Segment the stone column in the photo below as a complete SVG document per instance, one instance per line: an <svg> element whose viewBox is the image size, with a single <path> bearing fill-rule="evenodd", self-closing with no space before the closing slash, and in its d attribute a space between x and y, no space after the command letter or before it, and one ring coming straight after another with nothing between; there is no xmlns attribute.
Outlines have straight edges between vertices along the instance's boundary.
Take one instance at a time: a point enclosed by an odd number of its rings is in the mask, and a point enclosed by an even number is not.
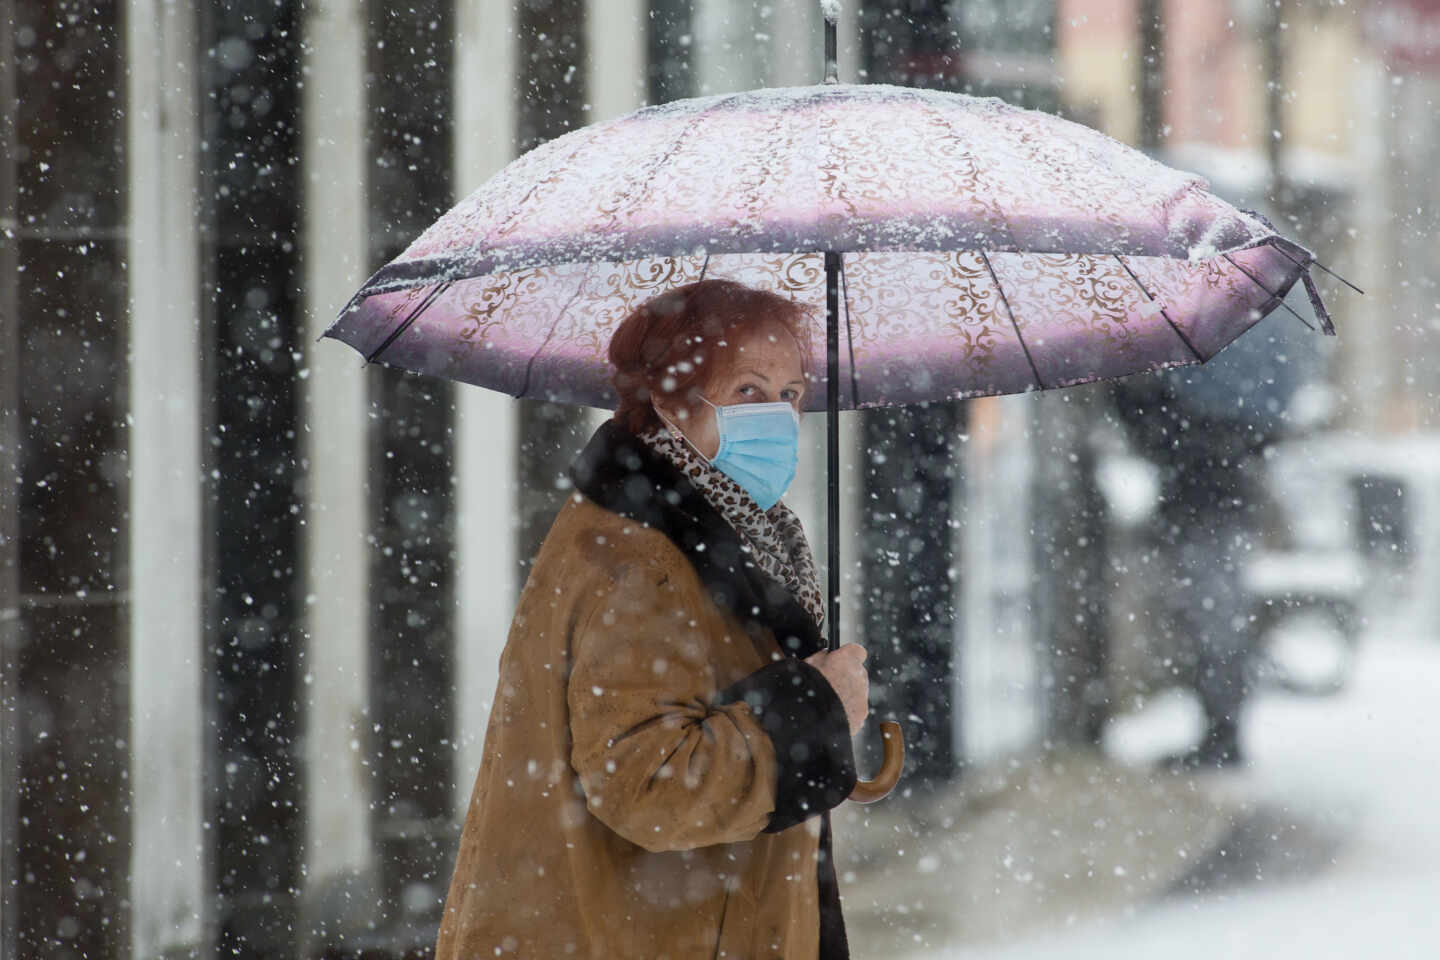
<svg viewBox="0 0 1440 960"><path fill-rule="evenodd" d="M7 241L0 244L0 956L18 955L19 800L20 760L18 737L19 685L15 667L21 639L19 517L20 490L15 482L21 460L21 418L19 406L18 251L12 240L18 229L15 156L18 142L15 120L17 109L14 0L0 0L0 235Z"/></svg>
<svg viewBox="0 0 1440 960"><path fill-rule="evenodd" d="M905 728L908 785L942 785L957 773L959 736L955 705L936 690L948 691L959 667L960 646L956 643L962 543L954 536L955 505L964 500L964 461L959 438L965 428L965 409L958 401L866 411L860 415L863 448L862 473L865 602L864 625L874 704L880 717L895 715ZM959 76L918 71L912 63L946 63L955 57L956 38L947 10L938 7L917 14L893 0L872 0L861 10L867 25L864 64L869 80L917 86L957 87Z"/></svg>
<svg viewBox="0 0 1440 960"><path fill-rule="evenodd" d="M775 5L771 17L772 66L768 80L771 87L806 86L821 83L824 75L824 26L819 2L803 2ZM850 65L853 72L853 58Z"/></svg>
<svg viewBox="0 0 1440 960"><path fill-rule="evenodd" d="M688 51L693 72L696 95L704 96L734 92L765 85L764 78L769 71L771 54L767 38L773 38L774 7L761 11L760 5L736 3L731 0L696 0L693 6L691 38Z"/></svg>
<svg viewBox="0 0 1440 960"><path fill-rule="evenodd" d="M587 91L591 109L584 119L587 124L608 121L638 108L644 100L646 92L645 47L647 13L645 0L589 0L586 13Z"/></svg>
<svg viewBox="0 0 1440 960"><path fill-rule="evenodd" d="M552 0L544 5L521 4L517 12L517 49L525 80L517 100L516 129L519 150L528 150L585 125L589 121L582 108L589 98L585 88L586 72L587 10L585 0ZM516 500L519 524L515 549L526 573L568 492L565 476L571 463L588 438L588 419L578 407L529 396L518 403L518 430L514 448L518 473Z"/></svg>
<svg viewBox="0 0 1440 960"><path fill-rule="evenodd" d="M507 454L516 446L516 403L502 394L472 386L457 387L455 416L457 551L455 582L457 608L454 663L456 768L454 803L457 818L464 818L474 778L480 766L485 732L497 682L498 661L506 639L518 585L517 570L514 459ZM459 0L455 13L454 136L457 195L464 196L476 189L515 155L517 68L514 4L508 0Z"/></svg>
<svg viewBox="0 0 1440 960"><path fill-rule="evenodd" d="M304 614L307 668L302 688L304 716L305 874L305 935L329 942L338 927L359 926L367 919L374 846L370 826L370 784L362 745L368 742L370 569L368 453L368 398L362 362L353 352L332 341L316 342L367 274L365 95L365 9L362 0L328 0L307 5L303 22L302 235L306 329L302 389L305 527L302 547L308 599Z"/></svg>
<svg viewBox="0 0 1440 960"><path fill-rule="evenodd" d="M369 759L373 778L370 810L380 892L374 924L397 954L428 948L438 924L457 845L452 812L455 779L453 653L455 645L455 508L454 407L457 386L445 378L413 373L380 363L367 370L373 412L369 469L376 494L370 500L375 537L371 553ZM451 0L411 0L404 5L366 0L366 42L369 268L376 269L395 258L454 203L454 52L456 4Z"/></svg>
<svg viewBox="0 0 1440 960"><path fill-rule="evenodd" d="M198 29L196 70L205 147L196 154L202 215L202 337L206 516L205 645L207 665L205 813L212 852L208 895L213 897L215 951L229 960L287 955L296 950L305 864L303 702L314 665L305 654L307 580L300 555L307 522L300 494L306 429L301 406L306 337L302 254L301 98L306 95L301 56L302 10L298 0L243 5L210 0L194 5Z"/></svg>
<svg viewBox="0 0 1440 960"><path fill-rule="evenodd" d="M177 954L202 947L207 926L206 835L203 826L203 654L202 599L203 542L199 220L196 206L199 140L194 11L190 6L150 0L130 0L126 17L129 51L128 103L130 258L130 473L132 612L130 638L132 832L132 948L136 958Z"/></svg>

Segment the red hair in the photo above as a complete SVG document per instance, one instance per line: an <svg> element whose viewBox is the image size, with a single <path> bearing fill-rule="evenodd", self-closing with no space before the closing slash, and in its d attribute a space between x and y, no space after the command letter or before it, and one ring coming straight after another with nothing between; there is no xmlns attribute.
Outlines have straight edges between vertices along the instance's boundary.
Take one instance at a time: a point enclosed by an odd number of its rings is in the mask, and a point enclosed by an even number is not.
<svg viewBox="0 0 1440 960"><path fill-rule="evenodd" d="M651 402L679 399L687 405L713 382L716 374L732 362L741 342L768 322L778 322L797 339L803 364L807 364L808 314L804 306L779 295L727 280L711 279L683 285L649 299L624 319L609 341L608 357L615 370L612 382L620 399L613 420L632 433L641 434L661 424Z"/></svg>

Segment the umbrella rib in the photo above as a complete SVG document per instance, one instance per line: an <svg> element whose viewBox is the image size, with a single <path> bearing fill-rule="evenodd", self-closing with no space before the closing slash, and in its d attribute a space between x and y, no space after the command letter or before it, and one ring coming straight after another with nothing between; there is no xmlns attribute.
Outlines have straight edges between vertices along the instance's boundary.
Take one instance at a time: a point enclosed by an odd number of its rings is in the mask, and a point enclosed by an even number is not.
<svg viewBox="0 0 1440 960"><path fill-rule="evenodd" d="M1274 241L1267 244L1270 249L1284 257L1303 271L1300 276L1313 310L1321 325L1320 330L1327 335L1334 336L1336 332L1333 322L1321 298L1308 268L1312 265L1319 267L1327 273L1344 283L1363 296L1364 291L1327 268L1307 252L1308 260L1303 263L1288 254L1279 241L1283 239L1277 236Z"/></svg>
<svg viewBox="0 0 1440 960"><path fill-rule="evenodd" d="M1330 269L1317 259L1311 258L1310 263L1316 266L1329 275L1343 283L1359 294L1364 295L1366 292L1344 277Z"/></svg>
<svg viewBox="0 0 1440 960"><path fill-rule="evenodd" d="M855 364L853 333L851 323L850 304L848 294L848 284L846 276L844 258L842 253L840 261L840 276L845 314L847 349L849 355L850 375L852 394L852 410L859 410L858 383Z"/></svg>
<svg viewBox="0 0 1440 960"><path fill-rule="evenodd" d="M550 175L531 184L523 196L514 205L502 222L493 226L486 232L485 236L478 244L472 245L471 250L488 249L492 239L502 234L511 227L520 216L522 210L541 188L551 180L556 166L561 169L573 168L575 159L586 149L587 143L581 138L573 151L565 159L564 163L553 166ZM473 254L469 260L472 269L477 258ZM573 133L579 134L580 130Z"/></svg>
<svg viewBox="0 0 1440 960"><path fill-rule="evenodd" d="M1247 270L1231 258L1228 253L1222 253L1222 257L1263 291L1265 292L1298 319L1309 329L1313 331L1316 329L1312 324L1285 302L1284 298L1278 295Z"/></svg>
<svg viewBox="0 0 1440 960"><path fill-rule="evenodd" d="M638 185L638 195L627 191L617 202L615 209L617 212L624 205L633 206L643 201L649 194L652 184L663 166L673 158L685 141L705 117L713 113L723 106L733 102L741 97L744 93L736 93L720 99L694 114L667 148L646 173L643 182ZM611 223L617 219L618 213L611 213Z"/></svg>
<svg viewBox="0 0 1440 960"><path fill-rule="evenodd" d="M584 290L588 279L595 265L592 261L587 266L574 292L561 309L557 311L555 319L544 339L528 360L520 390L515 395L516 399L524 398L529 391L534 367L536 362L553 338L555 332L568 311L580 297Z"/></svg>
<svg viewBox="0 0 1440 960"><path fill-rule="evenodd" d="M411 312L366 359L367 364L375 362L384 351L388 349L399 336L404 333L423 312L451 285L453 281L446 281L434 286L430 291Z"/></svg>
<svg viewBox="0 0 1440 960"><path fill-rule="evenodd" d="M1344 277L1333 271L1311 255L1307 263L1302 263L1289 255L1277 244L1271 243L1269 247L1284 256L1297 266L1302 267L1315 266L1361 295L1365 295L1365 291Z"/></svg>
<svg viewBox="0 0 1440 960"><path fill-rule="evenodd" d="M949 116L927 103L924 107L947 131L951 140L958 146L963 155L973 162L977 184L983 179L989 180L982 175L978 160L966 147L966 140L962 137ZM998 226L1009 236L1011 248L1016 251L1021 250L1021 246L1009 219L997 204L993 210L982 204L981 208L987 215L987 227L994 228L998 225L988 217L992 216L999 221Z"/></svg>
<svg viewBox="0 0 1440 960"><path fill-rule="evenodd" d="M1205 359L1192 342L1169 315L1164 306L1160 305L1160 312L1171 328L1188 349L1198 362L1203 363ZM1159 304L1157 300L1148 290L1143 283L1119 254L1112 254L1150 302Z"/></svg>
<svg viewBox="0 0 1440 960"><path fill-rule="evenodd" d="M1041 390L1047 389L1021 332L1014 314L990 260L984 249L980 247L978 251L983 261L1001 299L1021 347L1032 371L1037 388Z"/></svg>

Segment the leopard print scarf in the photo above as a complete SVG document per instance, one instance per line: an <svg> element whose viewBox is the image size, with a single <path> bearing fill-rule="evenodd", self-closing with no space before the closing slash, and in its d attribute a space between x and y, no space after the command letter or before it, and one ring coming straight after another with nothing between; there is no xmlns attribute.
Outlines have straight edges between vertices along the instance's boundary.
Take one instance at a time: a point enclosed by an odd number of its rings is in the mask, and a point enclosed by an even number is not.
<svg viewBox="0 0 1440 960"><path fill-rule="evenodd" d="M785 586L816 622L817 628L824 624L825 606L814 559L799 519L783 502L778 502L768 511L763 511L754 500L738 483L708 462L688 443L677 438L664 426L647 431L641 438L650 448L673 464L738 533L743 547L751 553L761 570Z"/></svg>

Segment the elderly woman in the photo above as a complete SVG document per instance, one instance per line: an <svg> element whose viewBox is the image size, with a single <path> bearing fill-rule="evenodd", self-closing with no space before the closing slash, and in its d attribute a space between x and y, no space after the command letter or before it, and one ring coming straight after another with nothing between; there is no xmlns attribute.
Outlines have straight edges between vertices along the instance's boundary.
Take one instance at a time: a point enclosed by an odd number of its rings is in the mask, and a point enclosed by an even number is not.
<svg viewBox="0 0 1440 960"><path fill-rule="evenodd" d="M848 955L829 843L829 813L857 783L850 738L866 719L868 686L860 647L826 653L819 630L825 603L801 524L780 499L796 472L799 411L806 387L803 312L781 296L709 279L656 296L624 320L608 347L620 404L571 469L576 491L559 513L533 564L500 663L499 685L438 940L437 960L499 956L639 958L834 958Z"/></svg>

